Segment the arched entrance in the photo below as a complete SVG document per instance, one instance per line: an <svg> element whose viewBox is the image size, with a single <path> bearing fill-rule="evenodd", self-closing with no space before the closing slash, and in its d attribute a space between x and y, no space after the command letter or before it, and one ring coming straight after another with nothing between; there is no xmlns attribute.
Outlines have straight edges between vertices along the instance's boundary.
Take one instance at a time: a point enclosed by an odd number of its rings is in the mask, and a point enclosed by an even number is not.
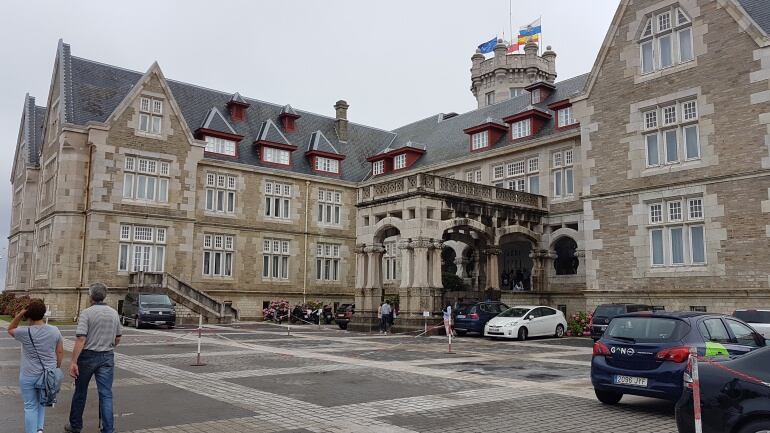
<svg viewBox="0 0 770 433"><path fill-rule="evenodd" d="M501 254L499 258L501 273L501 290L515 290L519 291L526 290L532 290L532 279L534 264L531 253L535 245L534 241L525 235L520 233L512 233L502 237L500 241Z"/></svg>
<svg viewBox="0 0 770 433"><path fill-rule="evenodd" d="M555 241L553 248L556 254L556 258L554 260L554 267L556 275L572 275L577 274L579 265L579 260L576 255L577 247L576 241L569 237L564 236Z"/></svg>

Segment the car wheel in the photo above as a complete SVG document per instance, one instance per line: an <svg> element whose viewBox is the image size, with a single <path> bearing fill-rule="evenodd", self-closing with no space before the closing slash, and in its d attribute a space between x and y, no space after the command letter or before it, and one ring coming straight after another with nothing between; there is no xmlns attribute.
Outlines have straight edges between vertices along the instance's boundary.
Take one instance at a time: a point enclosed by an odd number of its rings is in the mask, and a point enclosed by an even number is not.
<svg viewBox="0 0 770 433"><path fill-rule="evenodd" d="M556 328L555 337L560 338L564 336L564 329L563 325L559 324Z"/></svg>
<svg viewBox="0 0 770 433"><path fill-rule="evenodd" d="M518 334L518 339L519 341L523 341L527 339L528 332L527 328L523 327L519 329Z"/></svg>
<svg viewBox="0 0 770 433"><path fill-rule="evenodd" d="M618 403L621 399L624 394L616 392L611 391L607 391L599 390L595 389L595 394L598 400L604 404L609 405L614 405Z"/></svg>
<svg viewBox="0 0 770 433"><path fill-rule="evenodd" d="M763 433L770 432L770 419L762 419L753 421L743 426L738 432L741 433Z"/></svg>
<svg viewBox="0 0 770 433"><path fill-rule="evenodd" d="M341 330L346 330L347 328L347 323L339 323L338 325Z"/></svg>

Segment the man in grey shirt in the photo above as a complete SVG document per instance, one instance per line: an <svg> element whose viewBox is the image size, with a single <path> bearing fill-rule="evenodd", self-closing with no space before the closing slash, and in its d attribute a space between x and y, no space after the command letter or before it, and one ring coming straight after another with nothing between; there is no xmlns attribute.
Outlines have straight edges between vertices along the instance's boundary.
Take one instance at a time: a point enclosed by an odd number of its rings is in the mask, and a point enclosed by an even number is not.
<svg viewBox="0 0 770 433"><path fill-rule="evenodd" d="M88 387L91 377L95 376L99 398L99 410L101 422L101 433L114 433L112 390L114 374L114 358L113 349L119 343L122 332L118 313L103 302L107 294L107 287L101 283L93 283L89 289L89 296L92 305L80 313L76 334L76 340L72 355L70 374L75 380L75 389L72 399L69 422L64 431L72 433L80 433L83 426L82 417L86 401Z"/></svg>

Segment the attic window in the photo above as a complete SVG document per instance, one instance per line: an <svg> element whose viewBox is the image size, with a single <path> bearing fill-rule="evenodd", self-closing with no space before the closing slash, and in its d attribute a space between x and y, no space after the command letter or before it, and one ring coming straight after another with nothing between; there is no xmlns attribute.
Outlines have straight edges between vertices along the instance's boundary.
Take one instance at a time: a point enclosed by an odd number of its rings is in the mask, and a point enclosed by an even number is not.
<svg viewBox="0 0 770 433"><path fill-rule="evenodd" d="M206 136L205 140L207 144L205 150L206 152L213 153L221 154L231 156L235 156L235 142L231 140L228 140L216 137Z"/></svg>
<svg viewBox="0 0 770 433"><path fill-rule="evenodd" d="M290 152L286 150L269 147L265 146L263 149L263 161L276 164L286 165L290 165Z"/></svg>
<svg viewBox="0 0 770 433"><path fill-rule="evenodd" d="M315 170L332 173L339 173L339 161L334 159L323 157L316 157L315 164Z"/></svg>
<svg viewBox="0 0 770 433"><path fill-rule="evenodd" d="M568 106L557 110L558 127L564 127L572 125L576 123L575 119L574 119L571 106Z"/></svg>
<svg viewBox="0 0 770 433"><path fill-rule="evenodd" d="M372 168L373 175L380 175L384 173L384 160L374 161Z"/></svg>
<svg viewBox="0 0 770 433"><path fill-rule="evenodd" d="M526 137L531 135L530 119L525 119L520 121L516 122L511 125L512 137L514 139L518 139Z"/></svg>
<svg viewBox="0 0 770 433"><path fill-rule="evenodd" d="M540 102L541 100L541 89L533 89L531 92L531 102L532 104L536 104Z"/></svg>
<svg viewBox="0 0 770 433"><path fill-rule="evenodd" d="M679 64L694 60L692 32L692 21L682 8L676 7L671 7L657 13L649 15L639 34L640 59L641 73L647 74Z"/></svg>
<svg viewBox="0 0 770 433"><path fill-rule="evenodd" d="M405 168L407 163L406 156L406 154L399 154L394 157L394 170L397 170Z"/></svg>
<svg viewBox="0 0 770 433"><path fill-rule="evenodd" d="M160 135L162 130L162 116L163 103L162 101L143 97L140 100L139 131L149 134L156 135Z"/></svg>
<svg viewBox="0 0 770 433"><path fill-rule="evenodd" d="M477 150L488 147L489 145L488 135L488 131L482 131L472 135L471 150Z"/></svg>

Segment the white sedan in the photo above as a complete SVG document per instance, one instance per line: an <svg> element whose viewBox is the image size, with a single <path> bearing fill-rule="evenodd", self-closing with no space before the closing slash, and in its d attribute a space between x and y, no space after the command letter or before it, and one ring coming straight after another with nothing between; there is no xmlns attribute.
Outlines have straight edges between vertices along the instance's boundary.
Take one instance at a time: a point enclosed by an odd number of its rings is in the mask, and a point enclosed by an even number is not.
<svg viewBox="0 0 770 433"><path fill-rule="evenodd" d="M545 306L515 306L499 314L486 323L484 330L484 336L495 338L516 338L520 340L525 340L529 337L542 336L553 336L560 337L564 336L567 324L564 314L559 310Z"/></svg>

